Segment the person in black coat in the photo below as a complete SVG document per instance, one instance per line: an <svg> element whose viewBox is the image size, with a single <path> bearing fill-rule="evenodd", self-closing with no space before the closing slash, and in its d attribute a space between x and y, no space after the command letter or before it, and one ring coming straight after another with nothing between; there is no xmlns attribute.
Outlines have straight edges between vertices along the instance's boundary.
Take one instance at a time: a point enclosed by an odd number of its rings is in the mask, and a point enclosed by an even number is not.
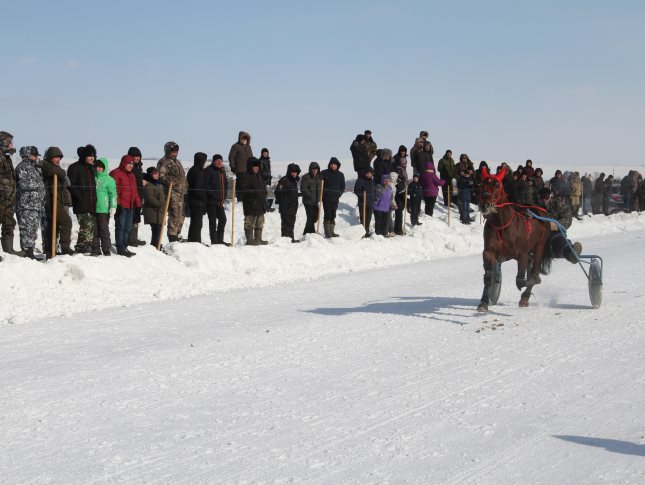
<svg viewBox="0 0 645 485"><path fill-rule="evenodd" d="M186 177L188 185L188 205L190 209L190 222L188 236L188 242L201 242L201 232L203 224L203 215L205 211L206 201L206 194L204 190L204 166L208 156L202 152L197 152L194 156L194 165L189 170Z"/></svg>
<svg viewBox="0 0 645 485"><path fill-rule="evenodd" d="M260 173L261 164L258 159L251 157L247 163L248 168L246 172L239 177L239 183L238 194L243 203L243 209L245 218L244 223L244 230L247 241L246 245L267 245L267 241L262 240L262 235L264 223L264 215L266 211L266 206L264 200L267 194L265 182Z"/></svg>
<svg viewBox="0 0 645 485"><path fill-rule="evenodd" d="M603 213L603 197L605 186L605 173L601 173L594 183L594 187L592 199L592 210L593 214L599 214Z"/></svg>
<svg viewBox="0 0 645 485"><path fill-rule="evenodd" d="M411 225L423 225L419 221L419 217L421 210L421 203L423 199L423 189L419 179L419 174L414 174L411 182L408 186L408 191L410 208L411 218Z"/></svg>
<svg viewBox="0 0 645 485"><path fill-rule="evenodd" d="M301 171L298 165L293 163L288 165L287 171L286 175L279 180L274 192L277 204L279 205L279 210L281 218L281 237L287 237L291 238L292 243L298 243L294 236L294 229L298 207L298 200L299 196L298 189L299 175Z"/></svg>
<svg viewBox="0 0 645 485"><path fill-rule="evenodd" d="M328 169L324 170L321 174L324 184L323 194L322 198L323 202L325 238L340 237L335 232L335 219L340 197L345 192L345 179L344 175L340 170L341 165L339 161L336 157L332 157L329 162Z"/></svg>
<svg viewBox="0 0 645 485"><path fill-rule="evenodd" d="M373 177L374 171L370 166L357 180L354 186L354 192L358 198L358 205L361 223L365 229L365 237L370 237L370 225L373 212L374 198L375 182ZM365 206L365 215L363 210Z"/></svg>
<svg viewBox="0 0 645 485"><path fill-rule="evenodd" d="M374 161L374 179L377 181L381 181L383 175L389 175L393 171L393 167L392 152L390 149L378 149L376 153L376 157Z"/></svg>
<svg viewBox="0 0 645 485"><path fill-rule="evenodd" d="M73 211L76 215L79 223L79 229L77 241L75 249L77 253L89 253L94 236L94 227L97 197L96 196L96 186L94 162L95 162L97 153L94 145L87 145L84 147L79 147L77 153L79 156L79 160L69 166L67 173L70 183L69 190L71 194Z"/></svg>
<svg viewBox="0 0 645 485"><path fill-rule="evenodd" d="M354 169L357 173L358 178L365 173L365 170L370 167L370 159L365 142L365 135L359 134L351 144L350 149L352 156Z"/></svg>
<svg viewBox="0 0 645 485"><path fill-rule="evenodd" d="M204 188L206 195L206 210L209 221L209 229L211 244L218 244L230 246L229 243L224 242L224 233L227 220L224 205L226 199L228 188L228 180L224 166L223 158L220 154L215 154L212 159L212 164L207 167L204 172Z"/></svg>

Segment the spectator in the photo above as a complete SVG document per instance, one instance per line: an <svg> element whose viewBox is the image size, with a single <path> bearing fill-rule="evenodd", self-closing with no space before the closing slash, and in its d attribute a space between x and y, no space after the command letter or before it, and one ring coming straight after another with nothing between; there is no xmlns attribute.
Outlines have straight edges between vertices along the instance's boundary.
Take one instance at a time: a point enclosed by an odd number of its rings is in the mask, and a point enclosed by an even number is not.
<svg viewBox="0 0 645 485"><path fill-rule="evenodd" d="M444 206L448 206L449 197L454 204L453 191L453 180L456 181L457 175L456 165L454 160L452 157L452 150L446 150L445 155L438 161L437 167L440 178L445 182L442 184L442 193Z"/></svg>
<svg viewBox="0 0 645 485"><path fill-rule="evenodd" d="M582 207L583 211L583 215L589 215L592 211L593 184L591 180L591 175L587 172L582 179L582 197L583 203Z"/></svg>
<svg viewBox="0 0 645 485"><path fill-rule="evenodd" d="M641 174L638 175L639 185L639 211L641 211L645 210L645 182Z"/></svg>
<svg viewBox="0 0 645 485"><path fill-rule="evenodd" d="M96 204L96 184L94 163L96 158L96 150L94 146L89 144L84 147L79 147L77 153L79 156L79 160L69 166L67 173L70 183L70 189L74 214L76 214L79 224L79 229L75 251L78 253L90 253L92 243L94 236L94 228Z"/></svg>
<svg viewBox="0 0 645 485"><path fill-rule="evenodd" d="M224 205L226 199L228 188L228 181L221 154L215 154L212 159L212 164L204 171L204 188L206 192L206 210L209 221L209 229L211 244L218 244L226 246L231 244L224 241L224 233L227 220Z"/></svg>
<svg viewBox="0 0 645 485"><path fill-rule="evenodd" d="M144 194L143 211L144 223L151 226L151 239L150 244L155 247L159 246L166 198L163 186L159 180L159 170L155 167L149 167L144 178L146 182L144 189Z"/></svg>
<svg viewBox="0 0 645 485"><path fill-rule="evenodd" d="M2 225L1 236L1 246L5 253L17 255L13 248L13 241L16 222L13 216L14 208L16 200L16 189L15 172L12 160L12 156L16 151L13 145L13 135L4 131L0 131L0 225Z"/></svg>
<svg viewBox="0 0 645 485"><path fill-rule="evenodd" d="M532 160L528 159L526 162L525 166L524 168L527 174L527 179L529 179L534 176L534 173L535 171L533 167L533 163Z"/></svg>
<svg viewBox="0 0 645 485"><path fill-rule="evenodd" d="M538 200L539 198L539 192L543 187L544 189L543 170L539 167L534 170L533 180L535 188L538 193Z"/></svg>
<svg viewBox="0 0 645 485"><path fill-rule="evenodd" d="M424 142L423 138L415 138L415 142L413 146L410 151L410 159L413 170L413 174L419 174L423 169L422 164L419 163L418 156L423 150Z"/></svg>
<svg viewBox="0 0 645 485"><path fill-rule="evenodd" d="M425 204L425 214L432 217L436 201L439 191L439 187L447 183L446 180L440 179L437 175L435 167L431 157L428 156L424 164L424 168L419 178ZM420 211L420 201L418 201L419 207L419 213Z"/></svg>
<svg viewBox="0 0 645 485"><path fill-rule="evenodd" d="M408 185L407 160L407 148L401 144L397 153L394 157L392 165L392 171L395 175L392 178L393 189L395 194L394 201L396 205L394 223L394 233L398 235L403 235L403 212L405 209L406 188Z"/></svg>
<svg viewBox="0 0 645 485"><path fill-rule="evenodd" d="M559 198L569 199L571 192L570 187L568 181L564 178L561 170L556 170L555 175L550 181L549 185L552 193L554 197Z"/></svg>
<svg viewBox="0 0 645 485"><path fill-rule="evenodd" d="M367 169L371 167L371 158L368 154L364 135L359 134L351 144L350 149L353 161L353 167L359 177L364 174Z"/></svg>
<svg viewBox="0 0 645 485"><path fill-rule="evenodd" d="M369 162L373 159L376 154L377 149L377 145L372 136L372 132L369 130L365 130L364 134L365 140L365 146L368 156Z"/></svg>
<svg viewBox="0 0 645 485"><path fill-rule="evenodd" d="M474 167L467 154L461 154L458 166L456 167L458 176L458 187L461 204L460 211L460 219L463 224L469 224L472 222L469 215L470 209L470 203L472 191L474 174Z"/></svg>
<svg viewBox="0 0 645 485"><path fill-rule="evenodd" d="M55 230L61 249L60 253L64 255L73 255L74 251L71 248L71 239L72 221L67 209L71 204L71 195L68 189L65 170L60 167L60 163L63 156L62 151L57 147L50 147L45 152L44 159L41 166L46 193L45 198L45 228L43 231L43 250L50 259L53 253L51 246L52 238L52 230ZM57 176L56 222L56 228L53 227L53 209L54 175Z"/></svg>
<svg viewBox="0 0 645 485"><path fill-rule="evenodd" d="M261 150L261 155L260 159L261 165L260 172L261 176L264 181L267 188L267 195L269 192L272 181L271 164L269 153L269 151L266 147ZM274 199L266 197L265 202L267 212L274 212L276 208L273 208Z"/></svg>
<svg viewBox="0 0 645 485"><path fill-rule="evenodd" d="M247 245L267 245L267 241L262 240L262 235L264 223L264 215L266 211L264 200L266 197L266 186L260 174L261 163L258 159L252 158L245 164L248 168L246 173L239 176L239 187L238 194L243 203L243 209L245 218L244 223L244 228Z"/></svg>
<svg viewBox="0 0 645 485"><path fill-rule="evenodd" d="M194 156L194 165L189 170L187 174L188 194L188 202L190 213L191 214L188 235L188 242L196 242L201 243L201 233L203 225L203 217L206 207L206 193L204 189L204 168L207 158L206 153L198 152Z"/></svg>
<svg viewBox="0 0 645 485"><path fill-rule="evenodd" d="M20 155L22 160L15 169L16 185L16 213L20 230L20 245L24 256L31 259L36 259L34 252L37 236L44 213L44 206L45 188L39 158L40 154L34 145L20 148Z"/></svg>
<svg viewBox="0 0 645 485"><path fill-rule="evenodd" d="M301 171L300 167L296 164L288 164L286 175L279 180L275 191L276 201L279 206L279 211L281 218L281 237L286 237L290 238L292 243L299 243L299 240L295 240L294 233L294 226L295 226L299 195L298 189L299 175Z"/></svg>
<svg viewBox="0 0 645 485"><path fill-rule="evenodd" d="M423 189L420 182L418 174L414 174L411 182L408 187L409 202L411 217L411 226L422 225L419 221L419 217L421 209L421 202L423 198ZM436 195L435 198L436 201Z"/></svg>
<svg viewBox="0 0 645 485"><path fill-rule="evenodd" d="M253 157L252 149L250 144L251 140L250 134L241 130L238 135L238 141L234 144L232 146L230 150L228 159L231 172L236 174L239 183L240 177L245 176L249 171L248 161Z"/></svg>
<svg viewBox="0 0 645 485"><path fill-rule="evenodd" d="M630 170L627 176L624 177L621 182L621 192L623 199L624 211L629 213L632 209L632 200L637 187L637 174L634 170Z"/></svg>
<svg viewBox="0 0 645 485"><path fill-rule="evenodd" d="M592 210L593 214L599 214L604 213L603 207L603 203L605 187L605 173L601 173L594 183L594 187L592 199Z"/></svg>
<svg viewBox="0 0 645 485"><path fill-rule="evenodd" d="M115 179L109 175L107 171L109 166L107 158L101 158L95 162L96 172L96 205L94 229L94 233L91 247L92 249L91 256L100 256L101 252L105 256L111 256L111 238L109 228L110 215L115 213L118 203L116 183Z"/></svg>
<svg viewBox="0 0 645 485"><path fill-rule="evenodd" d="M613 175L609 175L605 180L604 184L602 206L603 212L606 216L610 216L610 203L614 181Z"/></svg>
<svg viewBox="0 0 645 485"><path fill-rule="evenodd" d="M168 212L168 226L167 233L169 242L176 242L181 240L181 233L185 217L184 208L184 200L187 190L187 185L186 174L181 163L177 158L178 157L179 145L173 141L169 141L164 146L164 150L165 156L158 161L157 166L159 173L159 180L167 191L172 183L172 189Z"/></svg>
<svg viewBox="0 0 645 485"><path fill-rule="evenodd" d="M321 191L321 183L322 179L320 173L320 165L316 162L310 162L308 173L302 177L300 188L304 207L306 212L306 222L303 235L316 232L316 225L319 215L319 207Z"/></svg>
<svg viewBox="0 0 645 485"><path fill-rule="evenodd" d="M374 215L375 219L375 233L385 237L389 237L389 233L387 231L387 219L392 208L392 190L390 184L390 176L386 174L383 174L381 184L377 185L375 191Z"/></svg>
<svg viewBox="0 0 645 485"><path fill-rule="evenodd" d="M576 219L580 219L579 214L580 209L582 201L582 193L583 191L582 182L579 175L579 172L576 171L571 174L570 181L570 199L572 214Z"/></svg>
<svg viewBox="0 0 645 485"><path fill-rule="evenodd" d="M480 199L481 195L482 175L482 169L485 168L490 171L489 167L486 161L481 161L477 170L475 170L473 181L474 181L473 190L473 203L479 204Z"/></svg>
<svg viewBox="0 0 645 485"><path fill-rule="evenodd" d="M134 158L128 155L122 157L119 167L110 172L110 176L115 179L117 190L117 209L115 215L115 234L117 254L129 258L136 254L128 249L129 234L132 227L133 214L135 209L141 207L141 203L138 192L136 177L132 172L134 165Z"/></svg>
<svg viewBox="0 0 645 485"><path fill-rule="evenodd" d="M370 166L362 175L360 175L354 186L354 192L358 198L358 205L361 225L365 228L365 233L364 237L371 237L370 226L372 217L375 193L375 184L373 176L374 172Z"/></svg>
<svg viewBox="0 0 645 485"><path fill-rule="evenodd" d="M324 228L326 238L335 237L340 237L335 232L335 223L336 213L340 198L345 190L345 180L344 175L340 170L341 165L339 161L336 157L332 157L329 161L328 168L320 174L325 183L323 192Z"/></svg>
<svg viewBox="0 0 645 485"><path fill-rule="evenodd" d="M142 153L138 147L130 147L127 154L134 158L134 165L132 173L134 174L137 181L137 187L140 200L143 201L144 195ZM145 241L139 239L138 234L138 229L141 222L141 208L136 208L133 213L133 224L129 236L129 246L143 246L147 244Z"/></svg>
<svg viewBox="0 0 645 485"><path fill-rule="evenodd" d="M374 162L374 177L376 181L382 180L382 175L389 175L393 171L393 167L392 152L390 149L383 149L381 150L377 150L377 157Z"/></svg>

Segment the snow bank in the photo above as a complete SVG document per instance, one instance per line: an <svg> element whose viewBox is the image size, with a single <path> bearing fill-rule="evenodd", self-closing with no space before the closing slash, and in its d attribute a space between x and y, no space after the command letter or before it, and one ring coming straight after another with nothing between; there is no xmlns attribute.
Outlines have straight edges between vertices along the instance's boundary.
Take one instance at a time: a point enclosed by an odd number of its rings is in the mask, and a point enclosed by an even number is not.
<svg viewBox="0 0 645 485"><path fill-rule="evenodd" d="M280 237L280 218L277 212L266 214L264 237L272 243L263 247L244 247L241 203L236 208L235 246L230 248L189 243L174 243L166 246L164 255L150 246L132 248L138 255L129 259L114 254L110 257L64 256L42 263L2 254L5 259L0 265L0 324L21 323L32 319L60 316L114 307L215 293L233 289L278 285L289 282L313 280L325 276L400 265L410 265L410 274L414 275L413 262L475 254L482 250L482 226L477 212L473 225L465 226L459 223L458 214L453 210L451 226L447 226L447 214L443 206L438 203L434 219L423 215L421 227L407 228L408 236L386 239L379 236L363 239L363 230L357 220L356 198L347 192L342 198L338 213L336 230L342 237L328 240L318 235L309 235L299 245ZM645 218L635 213L590 217L575 222L569 232L572 238L583 241L592 236L645 229ZM300 208L296 225L296 234L302 234L305 221L304 209ZM150 240L149 226L141 226L140 238ZM229 206L226 240L230 241L230 210ZM201 240L208 242L207 218ZM186 219L182 234L187 235L189 219ZM383 273L383 285L392 284ZM72 240L76 239L77 228L75 224Z"/></svg>

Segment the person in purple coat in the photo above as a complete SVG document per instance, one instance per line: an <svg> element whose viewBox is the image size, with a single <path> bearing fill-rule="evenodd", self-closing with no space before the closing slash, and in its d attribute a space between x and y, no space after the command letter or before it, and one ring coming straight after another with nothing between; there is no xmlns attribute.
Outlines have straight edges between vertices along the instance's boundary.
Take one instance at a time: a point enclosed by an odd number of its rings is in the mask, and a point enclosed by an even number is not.
<svg viewBox="0 0 645 485"><path fill-rule="evenodd" d="M421 181L421 185L423 189L423 196L425 203L425 214L433 217L433 211L439 190L439 187L444 185L446 181L438 177L436 171L434 164L431 160L424 162L423 170L420 174Z"/></svg>
<svg viewBox="0 0 645 485"><path fill-rule="evenodd" d="M392 188L390 185L391 179L389 175L385 174L382 177L381 183L376 186L375 193L375 201L373 206L375 221L375 234L385 236L383 237L388 237L387 226L387 220L392 207Z"/></svg>

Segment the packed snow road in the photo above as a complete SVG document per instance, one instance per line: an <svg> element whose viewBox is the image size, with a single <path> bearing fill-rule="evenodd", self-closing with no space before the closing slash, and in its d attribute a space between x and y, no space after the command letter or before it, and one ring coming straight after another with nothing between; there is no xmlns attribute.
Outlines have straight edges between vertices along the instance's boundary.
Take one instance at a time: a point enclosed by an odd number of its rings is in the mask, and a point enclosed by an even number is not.
<svg viewBox="0 0 645 485"><path fill-rule="evenodd" d="M0 441L0 481L7 483L278 483L306 481L312 483L641 483L645 480L645 374L642 269L643 230L584 239L585 252L601 254L605 260L603 307L591 310L584 276L578 267L556 260L552 273L535 290L529 309L518 308L519 293L514 287L515 263L504 263L505 281L499 303L487 315L474 312L482 289L481 258L474 256L403 265L269 288L248 288L207 296L4 326L0 343Z"/></svg>

